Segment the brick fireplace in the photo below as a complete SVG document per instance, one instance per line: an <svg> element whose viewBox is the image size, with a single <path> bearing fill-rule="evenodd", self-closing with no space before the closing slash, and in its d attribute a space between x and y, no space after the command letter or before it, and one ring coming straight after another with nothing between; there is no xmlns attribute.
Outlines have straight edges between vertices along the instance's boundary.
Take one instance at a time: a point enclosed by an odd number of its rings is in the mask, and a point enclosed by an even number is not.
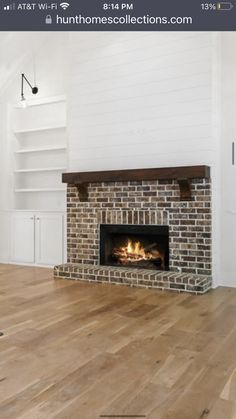
<svg viewBox="0 0 236 419"><path fill-rule="evenodd" d="M65 180L68 184L67 191L67 231L68 263L54 268L55 277L106 283L124 284L134 286L173 290L183 292L204 293L211 288L212 281L211 240L211 184L208 169L203 171L197 170L192 174L191 170L182 172L170 172L169 178L165 172L156 179L148 179L155 174L148 176L140 174L141 179L133 180L132 174L126 174L125 180L110 181L110 177L100 180L98 175L93 178L88 177L88 182L79 174L65 174ZM118 231L116 227L121 226L120 237L124 237L124 232L133 239L133 249L138 242L136 236L143 231L142 227L148 226L152 235L149 243L146 237L140 246L145 250L149 258L152 251L156 258L156 265L140 263L140 251L134 256L137 260L134 265L128 264L105 262L101 257L101 244L100 239L106 237L100 231L109 230L106 226L112 227L111 231ZM158 226L160 232L168 229L168 265L163 270L163 251L158 241ZM134 233L134 227L139 227L139 231ZM126 246L123 241L122 250Z"/></svg>

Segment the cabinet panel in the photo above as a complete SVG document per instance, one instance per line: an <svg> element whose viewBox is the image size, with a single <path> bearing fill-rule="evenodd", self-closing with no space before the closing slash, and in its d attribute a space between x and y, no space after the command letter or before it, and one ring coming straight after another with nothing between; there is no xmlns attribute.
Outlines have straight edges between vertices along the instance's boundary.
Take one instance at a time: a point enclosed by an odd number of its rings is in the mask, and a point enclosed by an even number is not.
<svg viewBox="0 0 236 419"><path fill-rule="evenodd" d="M222 250L221 254L222 264L222 271L221 284L227 286L236 287L236 259L235 255L236 247L236 211L229 211L224 214L222 225Z"/></svg>
<svg viewBox="0 0 236 419"><path fill-rule="evenodd" d="M40 265L47 265L51 266L63 263L64 243L63 236L64 238L64 216L61 214L45 213L36 214L36 263Z"/></svg>
<svg viewBox="0 0 236 419"><path fill-rule="evenodd" d="M34 213L17 213L12 215L11 232L11 258L12 262L27 263L35 263L35 236Z"/></svg>
<svg viewBox="0 0 236 419"><path fill-rule="evenodd" d="M11 222L10 213L7 211L0 211L0 233L1 231L0 238L0 261L1 263L5 263L9 262L11 249L10 248L11 238L9 233L10 231L11 226Z"/></svg>

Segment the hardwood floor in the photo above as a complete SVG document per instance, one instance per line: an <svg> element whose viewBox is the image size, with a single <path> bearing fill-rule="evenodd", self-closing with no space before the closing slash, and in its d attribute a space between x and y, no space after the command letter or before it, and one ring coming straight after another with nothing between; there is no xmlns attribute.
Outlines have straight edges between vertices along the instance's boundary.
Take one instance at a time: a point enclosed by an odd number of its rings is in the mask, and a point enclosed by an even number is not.
<svg viewBox="0 0 236 419"><path fill-rule="evenodd" d="M0 265L0 330L5 334L0 339L0 419L51 419L96 419L100 417L141 417L152 419L236 419L236 289L220 288L205 295L198 296L116 286L83 283L53 279L52 270L14 266Z"/></svg>

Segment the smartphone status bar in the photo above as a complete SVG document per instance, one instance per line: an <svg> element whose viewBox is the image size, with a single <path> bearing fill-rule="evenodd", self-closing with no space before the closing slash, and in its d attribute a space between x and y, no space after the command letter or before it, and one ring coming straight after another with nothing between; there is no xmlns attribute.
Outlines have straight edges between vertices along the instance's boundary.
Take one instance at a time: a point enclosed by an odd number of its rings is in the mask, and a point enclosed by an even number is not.
<svg viewBox="0 0 236 419"><path fill-rule="evenodd" d="M159 31L232 31L236 30L236 7L233 1L202 2L197 0L134 0L125 2L121 0L112 1L96 0L71 0L63 2L22 2L20 1L10 2L6 0L2 0L0 4L0 30L5 31L46 31Z"/></svg>

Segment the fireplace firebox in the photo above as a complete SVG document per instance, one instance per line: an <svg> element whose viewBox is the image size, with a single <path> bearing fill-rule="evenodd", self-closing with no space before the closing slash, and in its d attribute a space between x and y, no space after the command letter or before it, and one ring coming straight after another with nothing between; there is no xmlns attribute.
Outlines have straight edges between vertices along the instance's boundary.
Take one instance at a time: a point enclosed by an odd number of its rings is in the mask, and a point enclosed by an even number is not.
<svg viewBox="0 0 236 419"><path fill-rule="evenodd" d="M100 224L100 265L119 266L130 267L143 269L164 270L169 270L169 226L141 225L126 225Z"/></svg>

